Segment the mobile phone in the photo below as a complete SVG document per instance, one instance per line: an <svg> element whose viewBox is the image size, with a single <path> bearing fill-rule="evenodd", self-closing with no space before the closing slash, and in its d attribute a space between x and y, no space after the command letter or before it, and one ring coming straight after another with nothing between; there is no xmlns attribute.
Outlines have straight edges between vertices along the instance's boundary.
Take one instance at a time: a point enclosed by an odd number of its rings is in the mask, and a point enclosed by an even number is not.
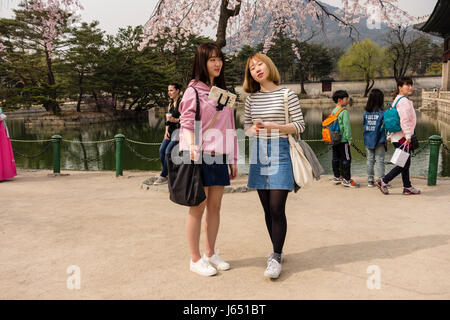
<svg viewBox="0 0 450 320"><path fill-rule="evenodd" d="M209 98L211 100L224 105L229 106L227 107L233 108L237 98L237 96L228 91L222 89L215 86L213 86L210 91Z"/></svg>

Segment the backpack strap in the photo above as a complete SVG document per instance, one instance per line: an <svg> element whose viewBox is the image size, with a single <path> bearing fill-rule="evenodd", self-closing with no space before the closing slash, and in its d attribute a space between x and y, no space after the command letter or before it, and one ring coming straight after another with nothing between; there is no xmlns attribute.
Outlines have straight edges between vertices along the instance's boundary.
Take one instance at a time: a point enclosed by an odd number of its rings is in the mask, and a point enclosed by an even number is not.
<svg viewBox="0 0 450 320"><path fill-rule="evenodd" d="M345 107L340 107L342 108L338 110L334 116L338 117L340 113L344 111L345 109Z"/></svg>
<svg viewBox="0 0 450 320"><path fill-rule="evenodd" d="M338 118L339 114L345 110L345 108L343 107L336 112L337 113L333 115L333 111L323 122L322 120L322 126L325 127L330 125L335 122Z"/></svg>
<svg viewBox="0 0 450 320"><path fill-rule="evenodd" d="M397 108L396 107L400 101L402 99L407 97L403 96L399 98L393 107L393 108Z"/></svg>

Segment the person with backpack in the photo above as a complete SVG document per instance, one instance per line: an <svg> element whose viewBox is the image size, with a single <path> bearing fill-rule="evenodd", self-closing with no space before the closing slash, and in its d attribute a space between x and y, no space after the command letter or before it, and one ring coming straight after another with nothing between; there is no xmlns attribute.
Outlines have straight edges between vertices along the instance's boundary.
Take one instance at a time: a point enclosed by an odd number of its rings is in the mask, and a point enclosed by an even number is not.
<svg viewBox="0 0 450 320"><path fill-rule="evenodd" d="M187 237L191 253L190 271L203 276L212 276L216 274L218 269L222 271L230 269L230 264L224 261L215 249L215 245L219 230L221 205L225 187L230 185L230 181L237 177L238 148L233 109L228 106L219 107L217 102L208 98L213 86L226 90L224 71L224 55L220 48L214 43L203 43L196 48L192 77L180 103L180 150L187 153L191 161L201 161L201 176L206 198L199 206L190 207L186 223ZM206 208L206 219L205 232L206 247L205 254L201 255L199 246L202 220ZM197 102L200 109L200 122L196 122ZM196 142L196 126L200 127L198 131L201 137L200 142Z"/></svg>
<svg viewBox="0 0 450 320"><path fill-rule="evenodd" d="M333 182L335 185L341 184L346 187L357 188L361 186L351 178L351 153L350 148L352 144L352 135L349 114L346 108L349 100L349 96L347 92L342 90L338 90L333 95L333 100L336 104L336 106L333 110L329 118L332 119L331 131L333 156L332 159L332 166L334 175ZM323 126L327 121L325 119Z"/></svg>
<svg viewBox="0 0 450 320"><path fill-rule="evenodd" d="M375 187L375 181L374 177L375 173L374 167L376 163L377 178L381 178L385 176L385 153L387 150L386 134L384 128L384 112L383 108L384 104L384 93L378 89L373 89L370 93L363 117L363 123L364 141L366 149L367 159L368 187Z"/></svg>
<svg viewBox="0 0 450 320"><path fill-rule="evenodd" d="M252 139L250 155L250 165L248 181L248 188L256 189L264 212L266 226L271 240L273 251L269 256L264 276L268 278L275 279L279 277L282 269L282 260L283 248L287 232L286 204L289 192L294 191L295 185L292 161L290 154L289 134L303 133L305 129L305 123L298 96L291 90L280 86L280 74L273 62L266 54L258 53L247 59L243 90L251 95L247 97L245 104L245 130L247 135L256 137ZM285 111L285 99L287 99L290 122L286 124Z"/></svg>
<svg viewBox="0 0 450 320"><path fill-rule="evenodd" d="M411 154L413 147L411 142L417 122L415 110L412 101L407 98L413 94L413 80L409 77L405 77L397 80L397 88L394 94L395 97L393 107L386 110L384 116L385 128L389 133L388 137L396 148L400 148ZM422 193L411 185L410 174L411 157L410 155L404 167L396 166L383 178L378 179L376 183L377 186L383 194L389 195L388 183L401 174L403 182L403 194L408 195L416 195Z"/></svg>

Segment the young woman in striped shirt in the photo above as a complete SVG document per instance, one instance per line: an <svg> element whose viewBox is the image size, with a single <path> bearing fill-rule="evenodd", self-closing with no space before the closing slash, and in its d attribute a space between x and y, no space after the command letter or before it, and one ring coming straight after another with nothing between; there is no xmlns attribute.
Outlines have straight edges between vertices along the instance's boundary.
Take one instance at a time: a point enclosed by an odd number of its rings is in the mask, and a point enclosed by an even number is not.
<svg viewBox="0 0 450 320"><path fill-rule="evenodd" d="M287 223L285 209L288 193L294 190L295 185L289 148L288 134L302 133L305 129L304 120L297 95L291 90L280 87L280 76L276 67L270 58L263 54L258 53L247 60L245 75L244 90L251 95L246 99L245 108L245 128L247 135L256 135L252 142L248 188L257 189L259 197L265 213L266 224L273 246L273 253L269 256L265 276L271 278L278 278L281 271L282 255L287 229ZM284 102L286 91L288 95L289 115L292 122L286 124Z"/></svg>

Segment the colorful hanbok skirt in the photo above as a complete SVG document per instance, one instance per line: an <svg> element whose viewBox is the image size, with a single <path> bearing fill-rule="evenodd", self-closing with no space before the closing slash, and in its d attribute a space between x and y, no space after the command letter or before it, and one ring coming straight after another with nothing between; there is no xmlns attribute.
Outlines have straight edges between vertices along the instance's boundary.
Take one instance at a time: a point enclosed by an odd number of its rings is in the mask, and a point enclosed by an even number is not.
<svg viewBox="0 0 450 320"><path fill-rule="evenodd" d="M0 121L0 181L11 179L17 175L14 157L10 139L7 134L7 131L2 121Z"/></svg>

